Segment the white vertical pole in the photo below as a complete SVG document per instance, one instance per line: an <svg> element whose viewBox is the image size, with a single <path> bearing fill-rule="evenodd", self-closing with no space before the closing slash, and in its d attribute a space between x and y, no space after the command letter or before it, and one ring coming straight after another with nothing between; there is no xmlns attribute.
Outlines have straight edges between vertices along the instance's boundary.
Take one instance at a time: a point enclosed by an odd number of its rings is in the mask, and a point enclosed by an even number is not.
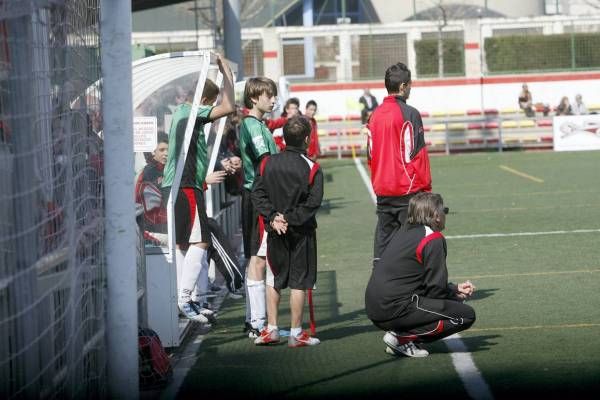
<svg viewBox="0 0 600 400"><path fill-rule="evenodd" d="M315 73L314 62L314 55L313 36L308 36L304 38L304 55L305 71L305 75L309 77L314 77ZM303 0L303 26L313 26L313 0Z"/></svg>
<svg viewBox="0 0 600 400"><path fill-rule="evenodd" d="M133 187L134 173L132 89L132 66L131 33L132 21L130 0L101 0L100 22L103 87L102 95L104 143L104 186L106 203L105 236L105 245L107 288L107 377L110 398L135 399L139 398L138 377L137 301L136 228Z"/></svg>

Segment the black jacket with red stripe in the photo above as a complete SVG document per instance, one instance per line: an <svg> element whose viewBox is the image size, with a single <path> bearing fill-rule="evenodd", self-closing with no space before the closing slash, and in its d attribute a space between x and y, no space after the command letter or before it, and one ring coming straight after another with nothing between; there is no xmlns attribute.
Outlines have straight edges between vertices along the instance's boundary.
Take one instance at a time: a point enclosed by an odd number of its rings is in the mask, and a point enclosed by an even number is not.
<svg viewBox="0 0 600 400"><path fill-rule="evenodd" d="M319 164L312 161L305 155L305 150L288 145L283 152L266 157L261 161L258 174L255 181L252 193L252 201L255 208L265 219L265 227L270 230L269 222L273 220L278 212L283 214L285 219L288 223L288 229L299 232L313 230L317 228L316 214L321 204L323 195L323 176Z"/></svg>
<svg viewBox="0 0 600 400"><path fill-rule="evenodd" d="M445 239L440 232L434 232L427 226L406 224L395 233L372 272L365 294L365 304L368 318L374 321L384 321L403 316L414 294L430 298L456 300L455 286L448 282L448 274L446 264L447 247Z"/></svg>
<svg viewBox="0 0 600 400"><path fill-rule="evenodd" d="M369 120L368 127L369 131L368 146L369 164L371 168L371 180L375 194L380 198L391 197L399 197L423 191L431 191L431 178L429 158L425 142L422 120L418 110L406 104L405 99L399 96L386 96L381 105L375 109Z"/></svg>

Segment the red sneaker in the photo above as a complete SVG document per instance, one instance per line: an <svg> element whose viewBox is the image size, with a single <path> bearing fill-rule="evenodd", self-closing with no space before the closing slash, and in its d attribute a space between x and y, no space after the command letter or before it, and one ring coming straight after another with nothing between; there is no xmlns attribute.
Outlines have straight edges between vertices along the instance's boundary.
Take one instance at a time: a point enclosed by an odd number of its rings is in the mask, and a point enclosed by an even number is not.
<svg viewBox="0 0 600 400"><path fill-rule="evenodd" d="M273 329L275 330L270 331L265 327L260 333L260 335L253 341L257 345L266 345L270 344L279 343L280 339L280 337L278 329Z"/></svg>
<svg viewBox="0 0 600 400"><path fill-rule="evenodd" d="M302 331L300 335L296 336L290 335L288 341L288 347L298 347L318 345L320 342L320 340L314 337L309 336L306 331Z"/></svg>

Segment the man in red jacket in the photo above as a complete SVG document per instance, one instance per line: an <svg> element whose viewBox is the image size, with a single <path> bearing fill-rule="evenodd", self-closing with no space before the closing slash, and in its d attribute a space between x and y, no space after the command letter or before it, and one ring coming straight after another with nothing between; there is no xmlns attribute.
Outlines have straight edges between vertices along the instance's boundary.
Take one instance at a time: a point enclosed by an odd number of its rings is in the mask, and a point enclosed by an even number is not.
<svg viewBox="0 0 600 400"><path fill-rule="evenodd" d="M406 104L411 88L411 71L402 63L397 63L387 69L385 75L385 85L388 92L381 105L373 111L368 124L369 133L368 151L372 185L377 198L377 212L378 220L375 233L374 248L374 263L378 261L383 251L391 238L391 234L405 222L410 198L419 191L431 192L431 179L429 158L425 143L422 120L418 110Z"/></svg>

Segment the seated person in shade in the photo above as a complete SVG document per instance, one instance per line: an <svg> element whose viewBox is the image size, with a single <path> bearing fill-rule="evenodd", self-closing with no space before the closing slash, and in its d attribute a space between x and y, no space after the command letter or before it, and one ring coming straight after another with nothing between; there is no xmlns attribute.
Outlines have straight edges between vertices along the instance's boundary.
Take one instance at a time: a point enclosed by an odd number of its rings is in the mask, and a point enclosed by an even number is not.
<svg viewBox="0 0 600 400"><path fill-rule="evenodd" d="M584 103L583 103L581 94L577 94L575 97L575 102L572 106L572 114L575 115L585 115L589 113L587 108Z"/></svg>
<svg viewBox="0 0 600 400"><path fill-rule="evenodd" d="M414 357L428 357L428 351L420 347L420 343L429 343L470 328L475 321L475 310L462 302L472 295L475 288L469 280L456 285L448 282L448 273L446 265L447 247L446 241L441 232L445 227L446 214L448 210L444 205L442 197L438 194L427 192L419 192L409 200L407 224L396 230L373 270L365 294L365 301L367 316L377 327L387 332L383 337L387 354Z"/></svg>
<svg viewBox="0 0 600 400"><path fill-rule="evenodd" d="M144 209L144 237L146 241L158 246L167 246L167 215L166 210L163 204L163 198L161 190L160 190L163 178L163 172L167 159L169 137L164 133L159 131L158 136L156 149L151 153L147 153L147 164L139 175L135 187L135 200L137 204L141 204Z"/></svg>
<svg viewBox="0 0 600 400"><path fill-rule="evenodd" d="M571 106L569 100L567 96L563 96L559 104L556 109L556 114L557 116L568 115L572 115L572 111Z"/></svg>
<svg viewBox="0 0 600 400"><path fill-rule="evenodd" d="M524 83L522 86L522 90L519 95L518 100L519 106L525 113L526 117L534 117L535 113L532 102L532 97L531 93L528 88L528 85Z"/></svg>
<svg viewBox="0 0 600 400"><path fill-rule="evenodd" d="M361 113L361 123L365 125L368 121L368 119L373 111L378 105L377 99L371 94L369 89L364 89L363 95L359 97L359 102L362 108Z"/></svg>

